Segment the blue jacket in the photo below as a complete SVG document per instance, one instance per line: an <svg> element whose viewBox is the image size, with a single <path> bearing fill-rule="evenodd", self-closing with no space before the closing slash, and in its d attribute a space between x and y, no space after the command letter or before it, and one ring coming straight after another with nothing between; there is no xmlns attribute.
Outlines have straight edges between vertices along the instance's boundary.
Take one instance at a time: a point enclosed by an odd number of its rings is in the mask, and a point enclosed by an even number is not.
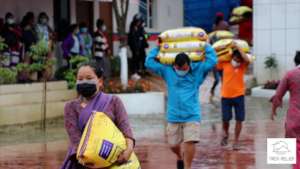
<svg viewBox="0 0 300 169"><path fill-rule="evenodd" d="M145 62L145 66L152 71L157 74L161 76L165 81L167 85L168 94L167 113L167 121L173 123L180 122L199 122L201 119L201 114L199 96L199 87L203 82L208 72L213 69L217 62L217 58L216 53L210 45L206 45L205 50L206 54L205 61L201 62L191 62L190 67L190 71L187 75L183 76L179 76L175 71L172 65L165 65L160 63L155 59L159 52L159 48L157 47L151 50L148 55Z"/></svg>

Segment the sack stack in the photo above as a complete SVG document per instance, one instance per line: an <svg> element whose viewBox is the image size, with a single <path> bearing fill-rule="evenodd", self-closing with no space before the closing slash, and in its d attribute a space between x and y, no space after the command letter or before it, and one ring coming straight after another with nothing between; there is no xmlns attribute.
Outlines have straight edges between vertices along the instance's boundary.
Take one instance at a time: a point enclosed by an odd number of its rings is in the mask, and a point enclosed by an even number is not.
<svg viewBox="0 0 300 169"><path fill-rule="evenodd" d="M193 61L201 61L204 59L205 55L205 46L207 42L208 38L208 36L204 30L200 28L191 27L187 27L185 28L175 29L169 30L164 32L159 35L160 42L160 51L157 57L158 60L163 64L173 64L175 60L176 55L182 52L186 53L190 58Z"/></svg>

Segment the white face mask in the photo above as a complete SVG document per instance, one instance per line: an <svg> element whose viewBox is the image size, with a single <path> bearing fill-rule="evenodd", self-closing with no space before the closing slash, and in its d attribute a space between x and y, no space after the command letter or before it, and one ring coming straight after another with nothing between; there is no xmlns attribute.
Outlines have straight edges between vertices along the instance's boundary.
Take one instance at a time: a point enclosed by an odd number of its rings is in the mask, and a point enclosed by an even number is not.
<svg viewBox="0 0 300 169"><path fill-rule="evenodd" d="M106 31L107 29L106 25L103 25L101 29L103 30L101 31Z"/></svg>
<svg viewBox="0 0 300 169"><path fill-rule="evenodd" d="M14 24L15 22L15 20L13 18L9 18L7 21L8 24Z"/></svg>
<svg viewBox="0 0 300 169"><path fill-rule="evenodd" d="M232 59L231 62L232 66L235 67L235 68L240 66L240 63L235 61L235 60Z"/></svg>

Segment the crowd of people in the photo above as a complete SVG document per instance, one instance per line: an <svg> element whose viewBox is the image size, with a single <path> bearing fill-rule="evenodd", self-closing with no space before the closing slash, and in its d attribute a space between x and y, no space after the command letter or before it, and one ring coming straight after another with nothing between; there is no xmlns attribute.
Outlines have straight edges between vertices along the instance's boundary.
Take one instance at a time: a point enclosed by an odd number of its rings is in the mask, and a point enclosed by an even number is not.
<svg viewBox="0 0 300 169"><path fill-rule="evenodd" d="M11 13L7 13L1 25L0 30L0 34L4 41L7 47L3 52L3 56L7 58L1 64L1 66L10 67L15 66L19 63L25 62L30 64L31 60L26 54L30 49L31 46L39 41L43 40L50 44L53 39L53 31L49 25L49 17L45 12L41 12L38 16L37 23L35 23L35 16L33 12L27 12L20 23L17 23L15 16Z"/></svg>
<svg viewBox="0 0 300 169"><path fill-rule="evenodd" d="M109 42L109 38L106 25L102 19L98 19L96 23L96 30L94 33L89 29L92 25L88 25L84 22L70 25L67 32L63 37L57 37L57 35L49 25L49 16L44 12L42 12L38 15L36 23L34 12L27 12L25 16L22 18L21 22L17 23L16 18L12 13L7 13L4 19L0 25L0 35L4 40L4 42L8 47L2 52L6 59L1 60L0 65L6 67L13 67L20 63L31 63L30 58L27 54L30 50L31 46L42 40L46 42L52 50L55 44L58 44L58 39L63 40L59 48L62 52L62 58L67 62L62 62L64 67L69 68L70 66L70 59L75 56L84 56L90 59L95 59L97 62L104 70L103 76L107 78L111 76L110 57L112 54L112 48ZM129 68L133 79L138 80L146 71L144 64L146 53L146 49L150 45L148 45L146 33L144 29L144 20L142 15L138 14L134 16L130 25L128 37L128 44L132 54L132 56L129 60Z"/></svg>

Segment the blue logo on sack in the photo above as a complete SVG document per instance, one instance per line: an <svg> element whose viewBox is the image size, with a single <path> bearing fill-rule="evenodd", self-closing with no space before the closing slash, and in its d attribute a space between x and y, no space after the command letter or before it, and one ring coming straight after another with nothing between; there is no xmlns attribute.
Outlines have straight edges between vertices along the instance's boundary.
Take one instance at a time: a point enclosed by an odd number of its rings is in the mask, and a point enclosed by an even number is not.
<svg viewBox="0 0 300 169"><path fill-rule="evenodd" d="M106 160L107 160L113 148L113 144L110 142L106 140L103 140L103 141L99 154L99 156Z"/></svg>

